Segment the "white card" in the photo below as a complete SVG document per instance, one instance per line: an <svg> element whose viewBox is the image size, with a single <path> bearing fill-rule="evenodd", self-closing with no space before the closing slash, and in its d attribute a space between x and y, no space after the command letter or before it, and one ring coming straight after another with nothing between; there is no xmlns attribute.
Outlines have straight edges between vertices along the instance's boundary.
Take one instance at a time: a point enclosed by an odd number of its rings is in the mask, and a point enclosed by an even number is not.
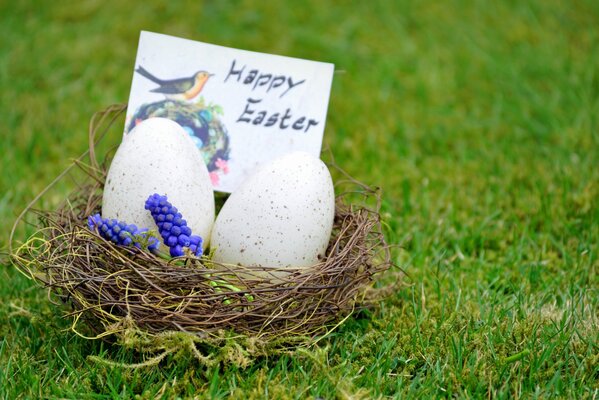
<svg viewBox="0 0 599 400"><path fill-rule="evenodd" d="M204 156L215 191L233 192L257 166L292 151L305 151L319 158L321 149L334 68L332 64L229 48L165 35L142 31L140 39L128 106L125 135L138 123L150 117L166 117L179 123L192 138Z"/></svg>

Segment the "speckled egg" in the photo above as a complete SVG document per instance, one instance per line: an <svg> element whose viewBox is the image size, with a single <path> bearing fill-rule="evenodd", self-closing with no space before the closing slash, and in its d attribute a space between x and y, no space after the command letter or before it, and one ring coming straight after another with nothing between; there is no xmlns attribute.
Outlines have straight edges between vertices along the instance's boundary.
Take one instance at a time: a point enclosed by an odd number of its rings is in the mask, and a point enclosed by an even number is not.
<svg viewBox="0 0 599 400"><path fill-rule="evenodd" d="M141 122L124 138L113 159L108 173L103 194L102 216L106 218L114 218L142 228L157 229L149 211L144 209L145 200L154 193L167 196L169 200L182 214L194 234L199 235L204 239L204 247L208 244L215 215L214 195L208 171L200 152L184 129L176 122L163 118L151 118Z"/></svg>
<svg viewBox="0 0 599 400"><path fill-rule="evenodd" d="M211 246L214 250L214 260L223 263L267 267L304 267L314 265L324 256L330 237L334 218L335 202L333 183L329 170L321 160L309 154L301 152L294 152L277 159L261 168L247 179L226 201L214 224Z"/></svg>

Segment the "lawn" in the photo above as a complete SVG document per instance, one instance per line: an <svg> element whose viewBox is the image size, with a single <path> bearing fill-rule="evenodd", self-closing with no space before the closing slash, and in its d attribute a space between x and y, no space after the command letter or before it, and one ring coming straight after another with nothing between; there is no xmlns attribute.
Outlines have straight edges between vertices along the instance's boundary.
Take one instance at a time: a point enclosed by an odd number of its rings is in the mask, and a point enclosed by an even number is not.
<svg viewBox="0 0 599 400"><path fill-rule="evenodd" d="M76 336L43 291L14 270L6 260L0 264L0 398L357 398L598 398L599 383L599 1L588 0L570 2L554 0L506 1L458 0L440 2L392 1L335 2L309 1L234 1L144 2L142 6L116 1L46 2L7 1L0 4L0 201L0 251L6 251L9 228L25 204L87 147L87 123L96 110L127 101L139 32L144 29L233 47L331 62L337 65L324 138L339 165L360 180L382 188L388 242L399 244L393 259L406 273L402 287L371 313L352 318L312 349L260 359L249 367L229 366L203 368L191 358L168 358L155 367L132 370L98 364L87 356L100 356L124 363L139 359L134 352ZM118 144L118 133L108 139Z"/></svg>

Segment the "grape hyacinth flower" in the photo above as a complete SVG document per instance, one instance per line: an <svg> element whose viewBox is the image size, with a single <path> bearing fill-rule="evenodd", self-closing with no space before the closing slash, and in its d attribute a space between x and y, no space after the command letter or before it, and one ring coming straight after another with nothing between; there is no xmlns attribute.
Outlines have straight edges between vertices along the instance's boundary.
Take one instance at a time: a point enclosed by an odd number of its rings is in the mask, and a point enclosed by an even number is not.
<svg viewBox="0 0 599 400"><path fill-rule="evenodd" d="M148 235L148 229L138 229L136 225L123 223L114 219L102 218L100 214L96 214L88 217L88 228L93 231L97 230L102 237L118 245L126 246L133 245L138 248L147 247L148 250L157 250L161 242L156 238Z"/></svg>
<svg viewBox="0 0 599 400"><path fill-rule="evenodd" d="M182 218L182 214L168 201L167 196L162 196L156 193L148 197L145 204L145 209L150 211L153 218L165 243L170 249L170 254L173 258L185 255L184 248L189 248L192 254L199 256L202 254L202 238L197 235L192 235L191 229L187 225L186 220Z"/></svg>

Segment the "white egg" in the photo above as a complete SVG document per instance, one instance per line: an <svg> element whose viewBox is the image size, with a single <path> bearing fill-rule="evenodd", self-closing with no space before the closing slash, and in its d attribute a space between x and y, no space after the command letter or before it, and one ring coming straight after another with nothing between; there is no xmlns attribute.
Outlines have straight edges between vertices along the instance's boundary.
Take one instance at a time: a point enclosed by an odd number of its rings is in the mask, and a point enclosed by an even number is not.
<svg viewBox="0 0 599 400"><path fill-rule="evenodd" d="M170 203L177 208L195 235L200 235L204 241L204 248L208 244L215 215L214 193L208 171L200 152L184 129L174 121L163 118L151 118L141 122L124 138L113 159L107 176L103 194L102 217L113 218L131 224L136 224L139 228L158 229L149 211L144 208L146 198L155 193L167 196Z"/></svg>
<svg viewBox="0 0 599 400"><path fill-rule="evenodd" d="M226 201L214 224L211 247L214 251L214 260L218 262L246 266L277 267L304 267L314 265L324 256L330 237L334 218L335 202L334 188L329 170L321 160L307 153L295 152L279 158L264 166L248 178Z"/></svg>

